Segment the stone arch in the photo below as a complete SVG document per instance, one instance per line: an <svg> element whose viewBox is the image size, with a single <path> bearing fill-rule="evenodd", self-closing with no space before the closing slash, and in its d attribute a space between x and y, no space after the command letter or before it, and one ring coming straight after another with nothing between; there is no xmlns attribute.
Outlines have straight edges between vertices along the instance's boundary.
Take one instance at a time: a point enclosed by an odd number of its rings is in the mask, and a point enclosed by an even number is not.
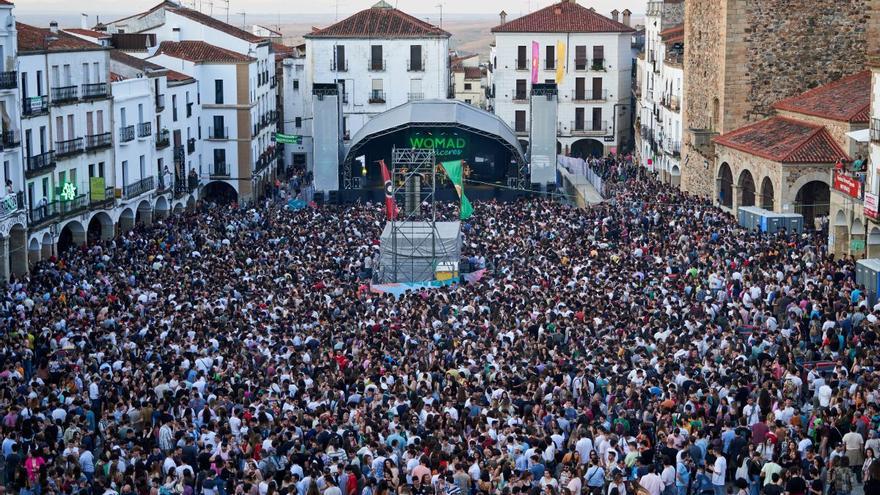
<svg viewBox="0 0 880 495"><path fill-rule="evenodd" d="M145 199L141 201L138 205L136 212L135 219L135 224L138 225L150 226L152 222L152 207L149 201Z"/></svg>
<svg viewBox="0 0 880 495"><path fill-rule="evenodd" d="M773 183L770 177L766 177L762 180L760 198L760 205L762 209L773 211L774 209L775 199Z"/></svg>
<svg viewBox="0 0 880 495"><path fill-rule="evenodd" d="M817 180L807 181L797 189L792 189L796 192L794 202L794 211L803 215L804 219L804 225L809 228L813 227L815 218L821 216L828 216L830 207L830 188L827 180ZM856 236L855 229L851 233ZM864 239L864 232L862 232L862 239Z"/></svg>
<svg viewBox="0 0 880 495"><path fill-rule="evenodd" d="M196 199L194 195L191 195L187 197L186 204L185 208L188 210L192 210L196 205Z"/></svg>
<svg viewBox="0 0 880 495"><path fill-rule="evenodd" d="M212 181L207 184L204 189L203 198L207 201L222 204L227 204L238 201L238 194L233 186L224 181Z"/></svg>
<svg viewBox="0 0 880 495"><path fill-rule="evenodd" d="M52 234L47 232L43 234L41 242L41 248L42 252L41 259L47 259L54 255L54 240Z"/></svg>
<svg viewBox="0 0 880 495"><path fill-rule="evenodd" d="M88 225L87 232L87 239L90 244L100 241L108 240L112 238L114 234L114 226L113 221L109 214L103 211L95 214L91 219Z"/></svg>
<svg viewBox="0 0 880 495"><path fill-rule="evenodd" d="M159 196L156 201L154 208L154 217L158 219L163 219L168 216L170 211L170 207L167 198L164 196Z"/></svg>
<svg viewBox="0 0 880 495"><path fill-rule="evenodd" d="M185 207L184 203L180 202L178 202L174 204L173 208L173 212L175 215L179 214L184 211Z"/></svg>
<svg viewBox="0 0 880 495"><path fill-rule="evenodd" d="M880 257L880 227L875 226L871 228L871 229L868 235L866 243L867 245L867 256L870 258L875 258Z"/></svg>
<svg viewBox="0 0 880 495"><path fill-rule="evenodd" d="M672 166L670 174L670 184L675 187L680 187L681 173L679 166L676 164Z"/></svg>
<svg viewBox="0 0 880 495"><path fill-rule="evenodd" d="M756 192L756 188L754 178L750 170L744 168L741 172L737 181L738 195L737 207L744 206L755 206Z"/></svg>
<svg viewBox="0 0 880 495"><path fill-rule="evenodd" d="M20 276L26 274L28 270L27 229L22 223L17 223L9 230L8 249L8 273L16 276Z"/></svg>
<svg viewBox="0 0 880 495"><path fill-rule="evenodd" d="M845 210L838 210L835 215L833 222L829 229L834 238L829 237L829 241L830 247L833 253L838 255L847 253L849 246L849 222Z"/></svg>
<svg viewBox="0 0 880 495"><path fill-rule="evenodd" d="M129 207L123 210L120 215L118 223L118 229L119 233L124 233L129 231L134 228L135 222L135 214L133 210Z"/></svg>
<svg viewBox="0 0 880 495"><path fill-rule="evenodd" d="M718 202L722 207L733 208L733 177L731 169L727 162L722 162L719 168L716 180L717 183L716 188L718 192L717 196Z"/></svg>
<svg viewBox="0 0 880 495"><path fill-rule="evenodd" d="M40 261L42 257L40 240L36 237L31 237L28 247L28 262L32 265Z"/></svg>
<svg viewBox="0 0 880 495"><path fill-rule="evenodd" d="M59 235L57 244L58 252L62 253L71 248L83 245L86 241L86 231L82 224L77 220L71 220L63 226L59 232Z"/></svg>
<svg viewBox="0 0 880 495"><path fill-rule="evenodd" d="M583 158L594 157L601 158L604 154L604 147L603 143L595 139L586 138L582 139L579 139L572 144L571 152L573 156Z"/></svg>

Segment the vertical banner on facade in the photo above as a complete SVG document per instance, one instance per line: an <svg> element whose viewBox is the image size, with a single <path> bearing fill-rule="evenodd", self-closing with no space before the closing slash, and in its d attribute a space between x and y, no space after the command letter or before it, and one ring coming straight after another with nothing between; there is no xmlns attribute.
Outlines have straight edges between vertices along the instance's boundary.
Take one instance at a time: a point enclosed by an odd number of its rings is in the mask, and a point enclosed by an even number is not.
<svg viewBox="0 0 880 495"><path fill-rule="evenodd" d="M561 41L557 41L557 47L556 51L557 55L556 72L556 83L557 85L561 84L563 80L566 67L566 61L565 44Z"/></svg>
<svg viewBox="0 0 880 495"><path fill-rule="evenodd" d="M538 83L539 60L540 56L539 50L539 46L538 42L534 41L532 43L532 52L531 69L532 71L531 76L531 80L532 84Z"/></svg>

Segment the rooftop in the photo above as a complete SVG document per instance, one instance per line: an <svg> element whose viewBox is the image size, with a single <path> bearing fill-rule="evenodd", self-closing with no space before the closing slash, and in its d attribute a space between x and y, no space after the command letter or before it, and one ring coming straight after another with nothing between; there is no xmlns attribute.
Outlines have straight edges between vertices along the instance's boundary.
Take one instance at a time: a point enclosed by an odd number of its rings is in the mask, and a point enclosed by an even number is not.
<svg viewBox="0 0 880 495"><path fill-rule="evenodd" d="M782 100L772 105L778 110L782 110L838 121L852 123L868 123L870 118L871 70L865 70L830 83L813 89L799 95Z"/></svg>
<svg viewBox="0 0 880 495"><path fill-rule="evenodd" d="M385 1L381 1L371 7L356 13L332 25L322 29L316 29L304 36L308 38L449 38L451 34L434 25L421 20L393 7Z"/></svg>
<svg viewBox="0 0 880 495"><path fill-rule="evenodd" d="M564 0L557 3L492 28L492 33L510 33L514 32L531 33L596 33L609 32L632 33L635 29L601 15L591 9L582 6L571 0Z"/></svg>
<svg viewBox="0 0 880 495"><path fill-rule="evenodd" d="M679 25L672 26L666 29L662 30L659 34L664 43L674 44L677 43L684 43L684 24L677 24Z"/></svg>
<svg viewBox="0 0 880 495"><path fill-rule="evenodd" d="M95 31L90 29L74 28L66 28L62 30L75 35L97 39L108 39L112 37L104 32Z"/></svg>
<svg viewBox="0 0 880 495"><path fill-rule="evenodd" d="M18 22L16 24L18 48L19 52L25 53L30 52L61 51L81 51L104 50L101 46L60 30L56 33L52 33L49 28L41 28Z"/></svg>
<svg viewBox="0 0 880 495"><path fill-rule="evenodd" d="M162 66L151 62L147 60L136 57L117 49L110 50L110 58L114 61L138 70L141 72L156 71L160 71L166 69Z"/></svg>
<svg viewBox="0 0 880 495"><path fill-rule="evenodd" d="M183 41L179 42L167 41L163 41L159 46L154 56L163 55L199 63L231 63L250 62L256 60L244 55L201 41Z"/></svg>
<svg viewBox="0 0 880 495"><path fill-rule="evenodd" d="M480 67L470 67L458 66L453 68L453 72L460 73L464 73L464 79L481 79L483 75L483 69Z"/></svg>
<svg viewBox="0 0 880 495"><path fill-rule="evenodd" d="M167 12L171 12L188 18L216 30L230 35L251 43L258 43L263 42L265 38L257 36L249 32L192 9L183 6L170 0L166 0L145 12L137 14L113 21L108 24L116 24L131 19L139 19L147 16L159 10L163 9Z"/></svg>
<svg viewBox="0 0 880 495"><path fill-rule="evenodd" d="M717 144L780 163L833 163L842 158L848 160L847 155L833 139L824 126L804 123L796 120L782 117L772 117L716 137L712 140Z"/></svg>

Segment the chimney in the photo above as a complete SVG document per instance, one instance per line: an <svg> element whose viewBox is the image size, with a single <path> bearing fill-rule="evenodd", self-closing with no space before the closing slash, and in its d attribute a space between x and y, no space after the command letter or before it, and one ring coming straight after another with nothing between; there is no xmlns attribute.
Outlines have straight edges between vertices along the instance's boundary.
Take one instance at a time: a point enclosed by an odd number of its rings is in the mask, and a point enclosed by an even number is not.
<svg viewBox="0 0 880 495"><path fill-rule="evenodd" d="M84 29L88 29L88 16L86 13L82 13L81 16L81 28Z"/></svg>
<svg viewBox="0 0 880 495"><path fill-rule="evenodd" d="M622 13L622 23L627 26L631 28L631 11L628 9L624 9Z"/></svg>
<svg viewBox="0 0 880 495"><path fill-rule="evenodd" d="M500 17L500 25L502 25L506 24L506 20L507 14L504 10L502 10L499 15Z"/></svg>
<svg viewBox="0 0 880 495"><path fill-rule="evenodd" d="M53 35L57 35L58 33L58 23L55 21L51 21L49 25L49 29L50 31Z"/></svg>
<svg viewBox="0 0 880 495"><path fill-rule="evenodd" d="M562 10L561 5L557 5L554 9L554 14L556 15L560 15L562 14Z"/></svg>
<svg viewBox="0 0 880 495"><path fill-rule="evenodd" d="M181 30L179 27L175 27L173 28L172 29L172 35L171 37L173 42L180 42L181 40Z"/></svg>
<svg viewBox="0 0 880 495"><path fill-rule="evenodd" d="M619 11L616 9L615 9L611 11L612 20L616 22L620 21L619 20Z"/></svg>

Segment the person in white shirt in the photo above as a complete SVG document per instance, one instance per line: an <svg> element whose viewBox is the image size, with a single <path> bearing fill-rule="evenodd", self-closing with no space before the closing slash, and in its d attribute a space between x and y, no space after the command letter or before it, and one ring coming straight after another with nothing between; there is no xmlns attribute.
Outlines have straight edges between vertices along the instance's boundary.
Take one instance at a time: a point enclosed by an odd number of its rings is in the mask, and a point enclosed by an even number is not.
<svg viewBox="0 0 880 495"><path fill-rule="evenodd" d="M652 465L648 465L648 473L643 476L639 481L639 483L644 489L648 491L649 495L661 495L663 490L664 484L660 476L655 473Z"/></svg>
<svg viewBox="0 0 880 495"><path fill-rule="evenodd" d="M725 488L725 482L727 466L727 462L717 445L712 447L712 452L716 458L714 464L711 478L713 489L715 495L726 495Z"/></svg>

